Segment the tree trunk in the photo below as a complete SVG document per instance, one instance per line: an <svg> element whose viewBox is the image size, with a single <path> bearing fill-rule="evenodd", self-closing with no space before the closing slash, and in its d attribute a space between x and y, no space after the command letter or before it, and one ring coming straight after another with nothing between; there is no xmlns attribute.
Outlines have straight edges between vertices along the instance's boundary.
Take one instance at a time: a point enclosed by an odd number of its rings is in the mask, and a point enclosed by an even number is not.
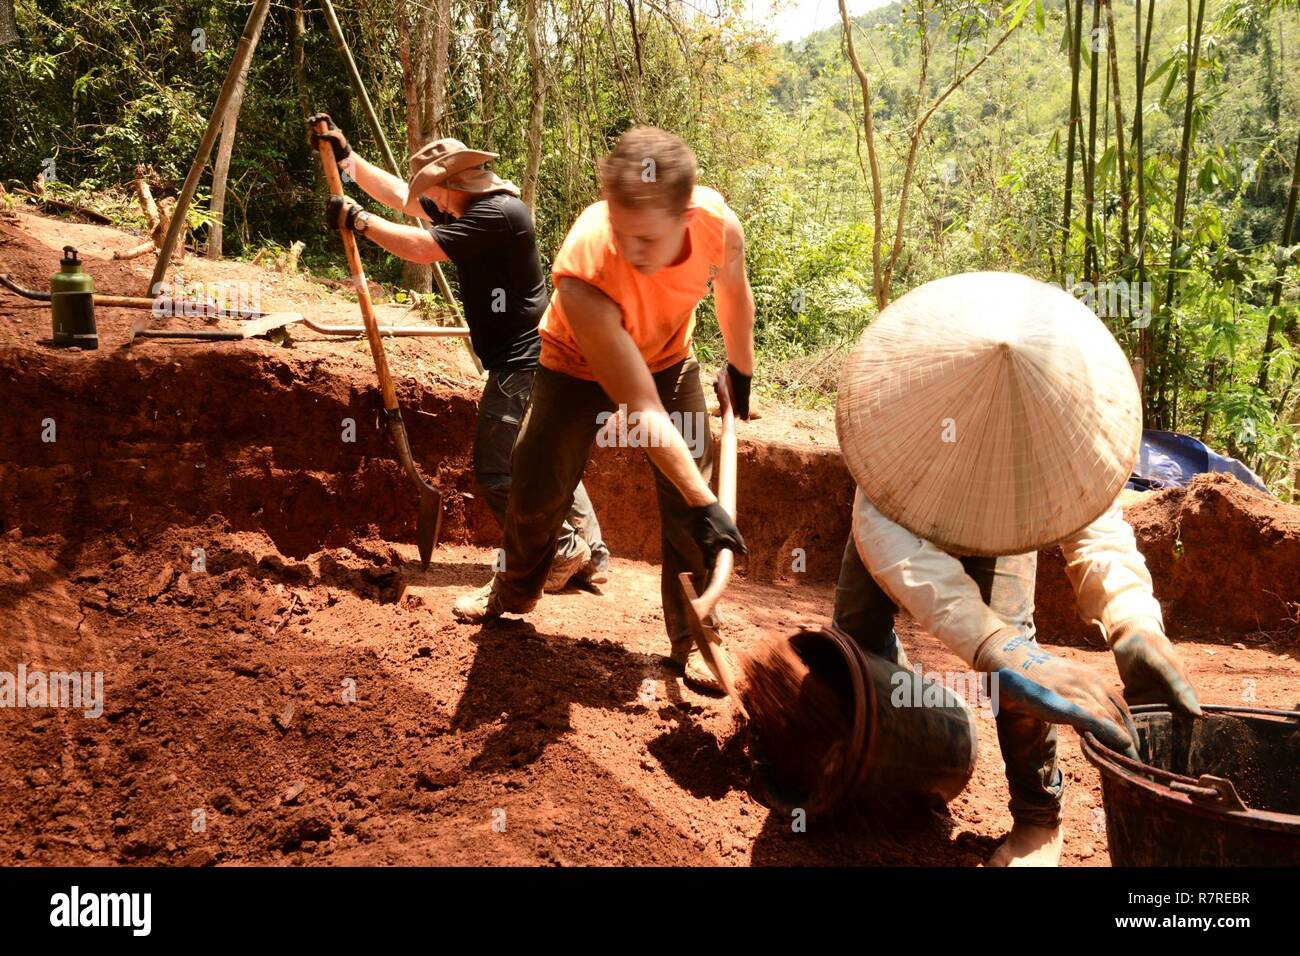
<svg viewBox="0 0 1300 956"><path fill-rule="evenodd" d="M1136 29L1135 70L1136 80L1134 122L1132 138L1135 150L1137 210L1137 225L1136 248L1139 288L1144 309L1152 309L1154 304L1147 290L1146 250L1147 228L1147 213L1145 183L1144 110L1143 100L1154 15L1154 0L1148 0L1148 15L1144 34L1142 19L1142 0L1135 0ZM1143 314L1143 324L1139 327L1138 359L1144 369L1150 365L1150 314ZM1144 417L1150 416L1150 398L1143 379L1140 383L1143 390Z"/></svg>
<svg viewBox="0 0 1300 956"><path fill-rule="evenodd" d="M1167 269L1166 293L1163 308L1165 319L1158 358L1160 362L1158 419L1156 427L1171 428L1176 412L1168 391L1170 384L1170 368L1176 364L1168 353L1170 341L1177 273L1176 268L1185 216L1188 178L1193 131L1192 127L1196 87L1196 80L1205 4L1205 0L1199 0L1193 35L1191 12L1191 0L1188 0L1188 33L1191 40L1188 50L1186 93L1181 144L1178 156L1178 171L1174 215L1170 236L1170 251ZM1174 335L1174 349L1176 354L1180 338ZM1176 402L1176 387L1173 396Z"/></svg>
<svg viewBox="0 0 1300 956"><path fill-rule="evenodd" d="M209 227L206 257L218 261L223 255L223 223L226 189L238 118L246 88L251 61L251 56L241 70L223 119L216 161L214 166L210 212L211 223ZM265 18L255 25L251 39L254 50L259 41Z"/></svg>
<svg viewBox="0 0 1300 956"><path fill-rule="evenodd" d="M1117 169L1121 201L1121 242L1125 263L1131 260L1130 206L1131 198L1127 157L1124 136L1124 120L1121 97L1121 89L1113 11L1110 0L1106 0L1105 10L1109 72L1109 79L1113 86L1113 99L1116 122L1115 132ZM1126 276L1128 268L1126 264L1124 268Z"/></svg>
<svg viewBox="0 0 1300 956"><path fill-rule="evenodd" d="M397 20L399 51L406 97L408 156L430 141L444 135L451 12L449 0L434 0L415 6L406 0L399 0ZM429 265L407 262L403 266L403 285L420 293L432 290L432 270Z"/></svg>
<svg viewBox="0 0 1300 956"><path fill-rule="evenodd" d="M1258 379L1258 389L1266 392L1269 382L1269 360L1276 347L1276 335L1282 291L1282 282L1290 258L1280 260L1277 264L1275 276L1271 285L1270 308ZM1300 132L1298 132L1295 158L1292 169L1292 176L1280 239L1280 246L1283 250L1290 245L1295 228L1297 208L1297 198L1300 193Z"/></svg>
<svg viewBox="0 0 1300 956"><path fill-rule="evenodd" d="M478 37L478 63L480 108L479 119L479 135L483 148L489 148L493 142L492 129L494 119L496 82L493 66L493 37L495 9L492 2L484 0L477 15Z"/></svg>
<svg viewBox="0 0 1300 956"><path fill-rule="evenodd" d="M1083 0L1077 0L1073 28L1070 38L1071 54L1071 99L1068 131L1061 246L1061 278L1063 283L1067 281L1068 243L1071 228L1076 144L1079 139L1079 128L1081 124L1081 107L1079 95L1079 78L1081 58ZM1069 24L1069 11L1067 2L1066 18L1067 28Z"/></svg>
<svg viewBox="0 0 1300 956"><path fill-rule="evenodd" d="M528 132L526 169L522 189L522 198L531 213L535 213L536 196L542 148L542 133L545 89L541 58L539 0L527 0L525 16L527 20L526 28L530 74L530 114Z"/></svg>
<svg viewBox="0 0 1300 956"><path fill-rule="evenodd" d="M1100 0L1093 0L1092 28L1089 35L1090 69L1089 129L1087 151L1084 170L1085 196L1085 244L1084 267L1085 277L1095 285L1099 280L1099 256L1096 248L1094 228L1096 200L1096 138L1099 66L1098 61L1098 44L1100 16Z"/></svg>
<svg viewBox="0 0 1300 956"><path fill-rule="evenodd" d="M0 0L0 46L6 45L17 42L19 38L17 31L13 0Z"/></svg>
<svg viewBox="0 0 1300 956"><path fill-rule="evenodd" d="M863 108L863 130L868 152L869 176L865 167L863 171L872 189L873 221L872 256L873 276L873 291L878 311L883 310L888 302L888 294L883 281L882 265L883 219L881 176L877 157L872 108L871 88L869 78L858 58L853 37L853 28L845 0L838 0L846 51L851 67L859 82ZM860 147L857 155L861 166Z"/></svg>
<svg viewBox="0 0 1300 956"><path fill-rule="evenodd" d="M305 57L305 42L306 24L303 0L294 0L291 16L291 41L292 71L300 120L305 121L313 112L308 84ZM322 173L319 162L314 161L309 164L313 177L312 196L318 196L322 191ZM304 150L308 148L305 136L302 141Z"/></svg>

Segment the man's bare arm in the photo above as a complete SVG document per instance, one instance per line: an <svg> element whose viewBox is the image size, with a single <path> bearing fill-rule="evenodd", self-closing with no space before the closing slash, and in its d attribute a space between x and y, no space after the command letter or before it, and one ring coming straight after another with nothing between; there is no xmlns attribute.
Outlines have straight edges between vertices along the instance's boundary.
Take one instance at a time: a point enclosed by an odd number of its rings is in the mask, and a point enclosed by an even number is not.
<svg viewBox="0 0 1300 956"><path fill-rule="evenodd" d="M403 260L419 263L430 263L444 261L449 258L432 234L422 227L394 223L376 215L369 217L367 229L362 235Z"/></svg>
<svg viewBox="0 0 1300 956"><path fill-rule="evenodd" d="M726 243L723 266L714 283L715 309L726 348L728 362L746 376L752 375L754 370L753 328L755 313L755 304L745 265L743 228L737 217L728 209L726 213L725 228Z"/></svg>
<svg viewBox="0 0 1300 956"><path fill-rule="evenodd" d="M688 447L669 418L660 399L651 374L634 342L622 325L621 312L618 305L592 285L570 277L558 279L556 293L576 340L596 379L615 403L627 407L629 414L636 411L654 438L646 450L654 463L669 479L691 507L715 503L716 498L701 475Z"/></svg>
<svg viewBox="0 0 1300 956"><path fill-rule="evenodd" d="M351 174L359 187L377 201L399 212L404 212L409 197L407 183L385 170L371 164L353 150L350 158L345 163L354 162ZM419 209L418 215L427 221L428 217Z"/></svg>

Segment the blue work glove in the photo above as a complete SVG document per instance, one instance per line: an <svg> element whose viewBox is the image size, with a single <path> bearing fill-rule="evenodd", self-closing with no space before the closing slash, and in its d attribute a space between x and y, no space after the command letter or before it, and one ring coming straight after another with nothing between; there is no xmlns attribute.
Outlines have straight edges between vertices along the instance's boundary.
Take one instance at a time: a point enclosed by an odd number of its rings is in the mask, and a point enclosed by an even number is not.
<svg viewBox="0 0 1300 956"><path fill-rule="evenodd" d="M1160 621L1140 617L1117 626L1110 636L1111 646L1124 687L1124 695L1129 704L1163 703L1170 705L1176 712L1187 717L1199 717L1203 715L1189 678L1175 650L1164 633Z"/></svg>
<svg viewBox="0 0 1300 956"><path fill-rule="evenodd" d="M1013 628L1005 628L987 639L977 652L974 661L976 669L997 674L997 706L1010 712L1028 715L1050 723L1071 725L1081 732L1090 730L1104 745L1139 760L1137 749L1138 734L1123 698L1092 668L1050 654Z"/></svg>

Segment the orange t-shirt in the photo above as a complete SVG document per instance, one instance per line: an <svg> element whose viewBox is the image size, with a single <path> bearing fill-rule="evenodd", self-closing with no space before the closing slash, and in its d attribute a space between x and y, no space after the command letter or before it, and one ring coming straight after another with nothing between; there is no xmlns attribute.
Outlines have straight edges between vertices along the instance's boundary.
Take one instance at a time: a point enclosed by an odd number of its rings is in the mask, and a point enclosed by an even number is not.
<svg viewBox="0 0 1300 956"><path fill-rule="evenodd" d="M553 262L552 275L556 282L564 276L580 279L601 291L621 307L623 327L628 331L653 374L691 355L696 306L710 291L712 281L722 267L725 247L724 226L725 200L713 189L695 186L691 204L698 209L688 227L689 254L683 262L644 276L618 254L610 226L606 202L602 201L589 206L574 223ZM553 296L540 324L542 366L587 381L595 378L573 335L557 297Z"/></svg>

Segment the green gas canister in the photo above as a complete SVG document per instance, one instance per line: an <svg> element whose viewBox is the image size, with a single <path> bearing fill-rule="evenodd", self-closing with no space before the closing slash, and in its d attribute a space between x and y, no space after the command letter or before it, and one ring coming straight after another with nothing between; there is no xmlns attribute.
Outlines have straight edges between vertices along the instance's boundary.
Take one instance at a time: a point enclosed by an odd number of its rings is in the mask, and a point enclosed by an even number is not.
<svg viewBox="0 0 1300 956"><path fill-rule="evenodd" d="M53 341L56 346L75 346L85 349L97 349L98 337L94 314L94 287L92 277L84 271L76 247L65 246L60 271L52 276L50 284L53 321Z"/></svg>

